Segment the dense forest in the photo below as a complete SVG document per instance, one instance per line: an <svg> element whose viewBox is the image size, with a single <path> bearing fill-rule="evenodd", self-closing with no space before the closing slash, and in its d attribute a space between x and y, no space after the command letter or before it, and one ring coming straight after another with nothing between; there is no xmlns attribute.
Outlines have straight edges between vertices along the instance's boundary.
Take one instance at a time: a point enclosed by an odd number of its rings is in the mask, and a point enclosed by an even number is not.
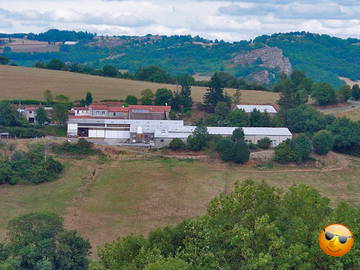
<svg viewBox="0 0 360 270"><path fill-rule="evenodd" d="M272 47L277 47L281 49L285 57L289 58L292 68L303 71L314 80L326 82L338 87L341 83L337 76L347 77L353 80L360 80L360 74L356 72L360 67L360 52L359 39L342 39L329 36L300 32L281 34L275 34L271 36L260 36L251 41L227 42L217 40L213 41L207 40L200 37L182 36L159 36L149 35L141 37L123 36L111 37L99 36L85 32L61 31L53 29L41 34L14 34L10 35L0 34L0 37L22 38L26 36L30 39L35 39L40 41L55 42L71 40L79 41L78 45L70 46L62 45L59 52L37 53L30 53L12 52L8 48L4 55L17 65L32 66L38 61L47 62L55 58L68 63L85 64L93 68L101 68L105 65L112 65L120 69L134 73L140 68L152 65L156 65L173 75L185 73L191 74L210 75L217 71L226 71L236 76L251 79L253 75L263 72L270 73L270 83L276 82L280 71L278 67L266 67L260 58L249 64L240 64L234 61L235 57L240 56L259 48Z"/></svg>

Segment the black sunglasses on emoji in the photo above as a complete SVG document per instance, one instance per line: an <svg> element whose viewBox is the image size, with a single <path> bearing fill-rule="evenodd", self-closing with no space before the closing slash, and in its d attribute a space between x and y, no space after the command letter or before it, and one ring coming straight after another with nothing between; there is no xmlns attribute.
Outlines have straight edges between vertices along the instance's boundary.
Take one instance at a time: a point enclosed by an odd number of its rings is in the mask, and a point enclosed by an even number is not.
<svg viewBox="0 0 360 270"><path fill-rule="evenodd" d="M326 240L331 240L336 236L337 236L339 241L341 244L345 244L349 238L352 238L352 236L343 236L339 235L329 232L328 232L324 229L325 236Z"/></svg>

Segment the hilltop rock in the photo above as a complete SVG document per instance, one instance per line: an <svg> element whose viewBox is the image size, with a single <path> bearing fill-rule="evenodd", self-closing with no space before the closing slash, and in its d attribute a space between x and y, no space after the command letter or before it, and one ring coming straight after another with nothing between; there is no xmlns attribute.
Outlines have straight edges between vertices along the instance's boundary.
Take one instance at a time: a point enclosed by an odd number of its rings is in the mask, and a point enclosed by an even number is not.
<svg viewBox="0 0 360 270"><path fill-rule="evenodd" d="M292 72L292 66L290 62L289 58L285 57L282 50L276 47L269 47L268 46L253 50L245 54L238 55L234 57L232 61L233 63L242 67L247 67L251 65L254 65L268 69L276 70L277 73L283 73L289 76ZM248 79L252 80L258 83L269 83L273 78L274 74L266 69L262 71L257 71L249 75Z"/></svg>

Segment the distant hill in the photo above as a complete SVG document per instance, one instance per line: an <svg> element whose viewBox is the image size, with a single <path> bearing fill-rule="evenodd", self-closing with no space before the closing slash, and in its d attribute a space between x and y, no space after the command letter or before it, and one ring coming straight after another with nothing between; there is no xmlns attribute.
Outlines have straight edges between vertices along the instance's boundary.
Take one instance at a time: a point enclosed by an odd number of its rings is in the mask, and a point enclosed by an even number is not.
<svg viewBox="0 0 360 270"><path fill-rule="evenodd" d="M46 89L50 89L54 94L63 94L70 97L73 100L84 98L87 91L91 91L96 101L107 99L123 99L130 94L135 95L139 97L142 90L149 88L155 92L158 88L168 88L174 90L178 89L176 85L147 82L104 77L88 75L63 71L56 71L44 69L8 66L0 65L0 79L1 83L0 90L0 99L35 99L39 100L43 99L43 93ZM242 102L248 103L275 104L278 98L278 93L248 90L243 90L241 98ZM192 96L195 101L201 101L206 89L205 87L192 87ZM232 94L234 90L228 89L229 94Z"/></svg>
<svg viewBox="0 0 360 270"><path fill-rule="evenodd" d="M34 53L7 50L3 53L18 65L31 66L38 61L48 61L56 57L63 61L84 64L98 68L106 64L114 65L119 69L134 72L141 67L152 65L157 65L172 74L186 73L207 76L217 71L226 71L253 82L271 84L277 80L280 73L290 74L295 68L303 71L314 80L327 82L337 87L343 83L338 77L345 77L355 81L360 79L360 40L354 39L342 39L324 35L300 32L259 36L252 41L227 42L206 40L200 37L182 36L156 36L158 35L108 37L98 36L84 32L53 31L37 35L29 34L11 35L14 37L29 38L37 40L46 40L50 45L55 43L61 47L59 52L54 51ZM65 41L69 37L78 44L62 45L58 41ZM6 34L0 35L4 49L6 45Z"/></svg>

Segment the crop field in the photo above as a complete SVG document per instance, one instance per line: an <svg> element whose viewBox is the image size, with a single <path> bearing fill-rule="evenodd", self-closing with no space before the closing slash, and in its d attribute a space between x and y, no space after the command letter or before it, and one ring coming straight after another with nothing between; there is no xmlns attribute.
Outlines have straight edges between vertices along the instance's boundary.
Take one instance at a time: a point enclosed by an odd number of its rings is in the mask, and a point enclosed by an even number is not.
<svg viewBox="0 0 360 270"><path fill-rule="evenodd" d="M102 163L91 159L76 160L68 159L63 177L59 181L37 185L0 186L0 238L5 236L7 222L18 215L35 211L53 211L60 214L64 217L66 228L78 230L80 234L90 240L94 248L114 239L132 233L138 233L146 235L149 231L160 226L175 224L185 219L197 216L205 213L210 200L220 193L231 191L234 182L249 179L257 181L266 181L272 185L285 189L295 184L306 184L312 186L331 199L334 204L342 200L353 204L360 205L360 183L357 178L360 173L360 160L340 155L342 162L336 161L327 168L281 166L276 165L272 168L259 169L250 165L246 166L229 165L218 161L203 161L137 157L126 154L121 155Z"/></svg>
<svg viewBox="0 0 360 270"><path fill-rule="evenodd" d="M43 99L43 92L47 89L51 90L54 94L63 94L70 97L71 101L83 98L87 91L91 91L95 100L112 99L123 99L130 94L139 96L142 90L149 88L155 91L159 88L168 88L174 90L178 89L176 85L164 84L102 77L61 71L56 71L41 69L19 67L7 66L0 66L0 99ZM275 104L278 99L278 94L269 92L259 91L243 90L241 99L243 103ZM206 89L205 87L192 87L192 93L194 101L201 101ZM226 90L231 94L235 91L231 89Z"/></svg>

